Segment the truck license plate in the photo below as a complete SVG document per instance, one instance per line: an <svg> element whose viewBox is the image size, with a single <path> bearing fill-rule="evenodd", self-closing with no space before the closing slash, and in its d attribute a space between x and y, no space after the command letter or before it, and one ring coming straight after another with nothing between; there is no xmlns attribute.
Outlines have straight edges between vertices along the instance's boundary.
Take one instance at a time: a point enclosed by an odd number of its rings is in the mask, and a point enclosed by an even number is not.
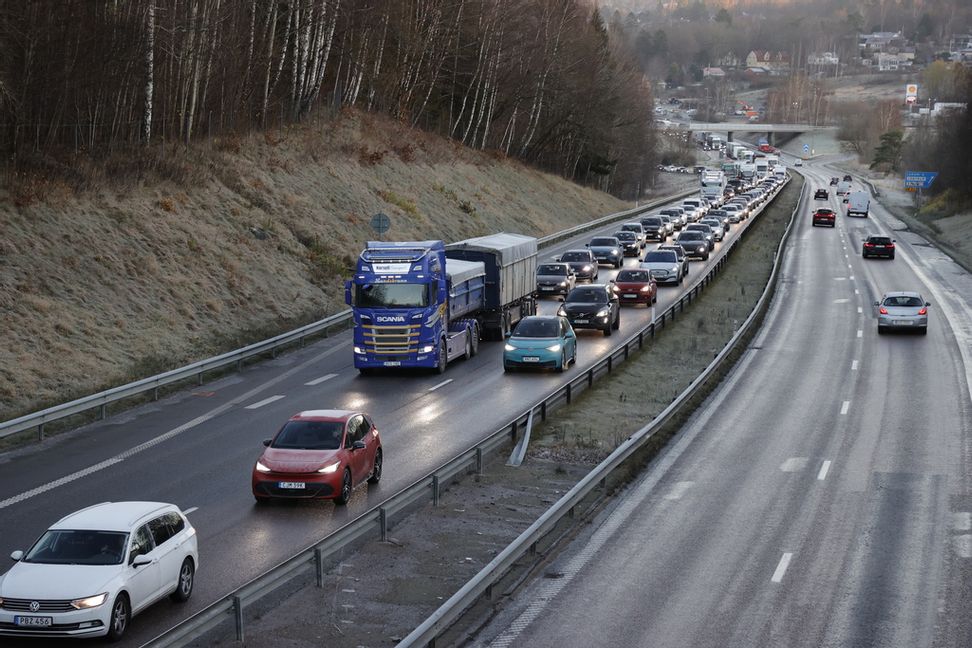
<svg viewBox="0 0 972 648"><path fill-rule="evenodd" d="M306 484L302 482L279 482L278 487L282 489L295 489L300 490L306 488Z"/></svg>
<svg viewBox="0 0 972 648"><path fill-rule="evenodd" d="M383 361L383 366L390 367L396 367L401 366L401 362L399 361L385 361L384 363Z"/></svg>
<svg viewBox="0 0 972 648"><path fill-rule="evenodd" d="M14 621L15 625L25 627L48 627L52 626L52 617L15 616Z"/></svg>

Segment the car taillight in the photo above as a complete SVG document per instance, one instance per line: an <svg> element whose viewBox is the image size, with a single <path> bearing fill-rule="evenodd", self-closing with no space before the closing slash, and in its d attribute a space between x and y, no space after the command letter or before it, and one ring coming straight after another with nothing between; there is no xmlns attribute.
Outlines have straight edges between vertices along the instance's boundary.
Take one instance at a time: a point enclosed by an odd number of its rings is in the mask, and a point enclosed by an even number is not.
<svg viewBox="0 0 972 648"><path fill-rule="evenodd" d="M870 243L865 243L864 246L870 248L870 247L874 247L874 244Z"/></svg>
<svg viewBox="0 0 972 648"><path fill-rule="evenodd" d="M885 246L888 248L895 248L894 243L890 243Z"/></svg>
<svg viewBox="0 0 972 648"><path fill-rule="evenodd" d="M887 315L888 313L887 309L883 307L882 306L879 310L879 313L883 315Z"/></svg>
<svg viewBox="0 0 972 648"><path fill-rule="evenodd" d="M918 312L918 315L927 315L927 308L922 307Z"/></svg>

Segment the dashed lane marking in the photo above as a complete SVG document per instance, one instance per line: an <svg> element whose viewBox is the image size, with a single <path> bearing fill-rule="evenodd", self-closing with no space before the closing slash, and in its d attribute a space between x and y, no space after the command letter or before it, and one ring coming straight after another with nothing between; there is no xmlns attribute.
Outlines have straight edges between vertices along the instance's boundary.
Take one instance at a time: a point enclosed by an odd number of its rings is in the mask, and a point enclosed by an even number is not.
<svg viewBox="0 0 972 648"><path fill-rule="evenodd" d="M774 573L771 580L775 583L780 583L782 580L787 570L793 555L790 551L782 554L782 556Z"/></svg>
<svg viewBox="0 0 972 648"><path fill-rule="evenodd" d="M312 380L305 383L303 383L307 386L315 386L331 379L335 378L338 374L331 373Z"/></svg>
<svg viewBox="0 0 972 648"><path fill-rule="evenodd" d="M285 398L285 395L275 395L262 400L252 404L245 407L245 409L252 410L260 408L266 405Z"/></svg>
<svg viewBox="0 0 972 648"><path fill-rule="evenodd" d="M816 478L821 481L825 480L830 468L831 464L831 460L825 460L821 466L821 467Z"/></svg>

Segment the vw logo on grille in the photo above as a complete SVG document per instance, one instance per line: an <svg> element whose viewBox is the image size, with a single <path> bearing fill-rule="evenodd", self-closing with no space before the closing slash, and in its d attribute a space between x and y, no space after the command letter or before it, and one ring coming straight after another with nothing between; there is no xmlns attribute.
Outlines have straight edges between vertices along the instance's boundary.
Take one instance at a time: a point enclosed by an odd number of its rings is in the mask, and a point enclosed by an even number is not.
<svg viewBox="0 0 972 648"><path fill-rule="evenodd" d="M29 605L29 608L31 612L38 612L40 608L40 604L36 601L32 601Z"/></svg>

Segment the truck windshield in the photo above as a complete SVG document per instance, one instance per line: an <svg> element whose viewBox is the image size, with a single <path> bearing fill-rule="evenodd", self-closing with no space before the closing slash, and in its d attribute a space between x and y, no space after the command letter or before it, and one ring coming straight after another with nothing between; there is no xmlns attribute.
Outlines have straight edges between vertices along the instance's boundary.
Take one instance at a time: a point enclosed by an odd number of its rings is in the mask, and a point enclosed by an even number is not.
<svg viewBox="0 0 972 648"><path fill-rule="evenodd" d="M424 307L429 304L428 293L428 284L418 284L402 283L398 284L384 283L382 284L367 284L357 286L355 305L364 308L415 308Z"/></svg>

